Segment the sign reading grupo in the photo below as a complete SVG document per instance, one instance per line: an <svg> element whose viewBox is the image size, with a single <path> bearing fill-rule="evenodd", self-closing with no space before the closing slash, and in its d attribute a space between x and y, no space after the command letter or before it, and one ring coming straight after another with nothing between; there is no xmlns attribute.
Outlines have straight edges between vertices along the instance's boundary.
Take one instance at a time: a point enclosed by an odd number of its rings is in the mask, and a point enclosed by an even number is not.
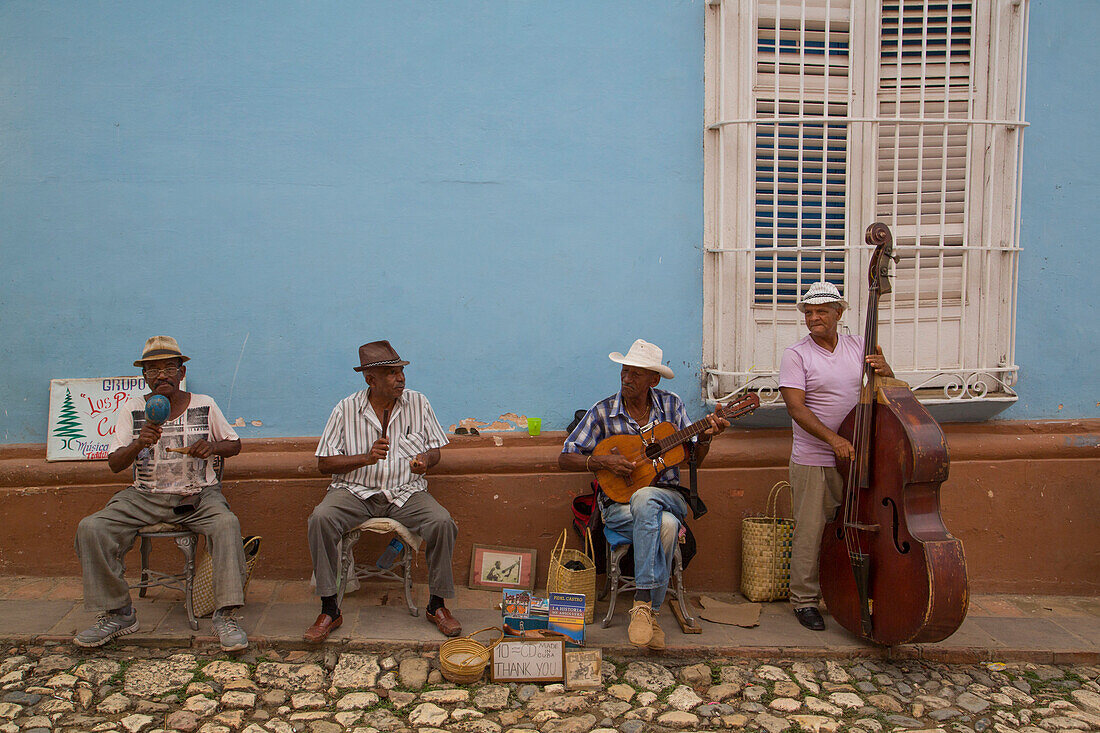
<svg viewBox="0 0 1100 733"><path fill-rule="evenodd" d="M139 376L77 379L55 379L50 381L50 392L46 459L50 461L79 460L106 460L118 411L131 395L145 392L146 386L145 379Z"/></svg>

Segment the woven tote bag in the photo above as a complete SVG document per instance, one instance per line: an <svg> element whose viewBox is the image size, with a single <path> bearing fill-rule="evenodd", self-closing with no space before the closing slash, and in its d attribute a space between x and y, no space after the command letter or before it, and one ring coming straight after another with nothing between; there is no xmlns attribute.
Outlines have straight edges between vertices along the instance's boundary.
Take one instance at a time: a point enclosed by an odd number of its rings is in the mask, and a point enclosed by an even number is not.
<svg viewBox="0 0 1100 733"><path fill-rule="evenodd" d="M547 585L548 592L582 594L585 598L585 624L594 623L596 596L596 568L590 527L585 529L585 550L567 549L566 544L568 530L564 528L551 554ZM565 566L571 562L579 563L584 568L576 569Z"/></svg>
<svg viewBox="0 0 1100 733"><path fill-rule="evenodd" d="M747 517L742 520L742 558L741 591L745 597L754 602L781 600L789 597L791 555L795 522L793 518L779 517L777 513L778 499L784 488L791 498L791 485L783 480L774 485L769 493L765 516Z"/></svg>
<svg viewBox="0 0 1100 733"><path fill-rule="evenodd" d="M213 581L213 566L211 557L204 547L197 558L192 591L192 607L195 618L211 615L215 609L215 603ZM246 574L244 582L244 588L247 592L247 587L257 560L262 537L258 536L250 536L243 539L246 567Z"/></svg>

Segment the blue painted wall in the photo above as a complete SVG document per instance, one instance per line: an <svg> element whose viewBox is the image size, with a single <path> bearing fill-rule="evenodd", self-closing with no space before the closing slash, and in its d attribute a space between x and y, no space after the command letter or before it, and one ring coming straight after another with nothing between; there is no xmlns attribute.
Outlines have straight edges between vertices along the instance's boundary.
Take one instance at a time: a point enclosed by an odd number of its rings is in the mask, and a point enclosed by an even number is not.
<svg viewBox="0 0 1100 733"><path fill-rule="evenodd" d="M700 404L702 180L701 154L703 9L699 2L487 2L189 3L4 3L0 9L0 214L3 260L0 442L44 441L48 378L128 373L146 335L174 334L190 356L190 388L215 395L229 416L264 422L244 435L317 435L336 400L365 385L352 369L359 343L386 337L411 361L407 384L428 394L444 426L466 416L490 420L506 412L541 416L548 430L617 388L618 369L606 356L640 336L663 345L679 374L672 387Z"/></svg>
<svg viewBox="0 0 1100 733"><path fill-rule="evenodd" d="M615 391L618 369L605 356L641 336L662 345L678 376L670 385L702 414L698 376L701 350L703 2L464 2L415 3L80 3L7 2L0 5L0 343L0 443L44 441L49 378L126 374L148 334L174 334L191 357L190 388L215 395L229 417L262 422L241 431L246 437L317 435L334 402L363 384L352 370L360 342L388 337L411 362L408 386L428 393L444 426L467 416L489 421L505 412L542 416L546 429L563 428L573 411ZM1097 94L1081 94L1082 75L1066 74L1067 65L1095 66L1098 7L1084 2L1034 2L1029 84L1018 349L1021 401L1005 417L1095 416L1097 396L1094 269L1085 266L1097 172Z"/></svg>
<svg viewBox="0 0 1100 733"><path fill-rule="evenodd" d="M1096 308L1099 297L1100 221L1096 216L1100 192L1100 84L1094 70L1100 67L1100 49L1094 41L1100 33L1100 4L1092 0L1031 0L1026 115L1031 124L1024 137L1022 222L1016 354L1021 376L1016 388L1021 399L1002 415L1007 418L1067 418L1100 416L1100 309Z"/></svg>

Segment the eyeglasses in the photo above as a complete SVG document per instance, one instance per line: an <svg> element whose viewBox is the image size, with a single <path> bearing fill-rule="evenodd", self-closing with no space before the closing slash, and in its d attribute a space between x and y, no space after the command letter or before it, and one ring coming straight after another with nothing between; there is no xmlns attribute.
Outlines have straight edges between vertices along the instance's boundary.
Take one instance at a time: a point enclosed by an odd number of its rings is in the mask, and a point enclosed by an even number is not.
<svg viewBox="0 0 1100 733"><path fill-rule="evenodd" d="M163 376L174 377L179 373L180 368L174 365L163 367L164 368L147 367L143 368L143 373L147 376Z"/></svg>

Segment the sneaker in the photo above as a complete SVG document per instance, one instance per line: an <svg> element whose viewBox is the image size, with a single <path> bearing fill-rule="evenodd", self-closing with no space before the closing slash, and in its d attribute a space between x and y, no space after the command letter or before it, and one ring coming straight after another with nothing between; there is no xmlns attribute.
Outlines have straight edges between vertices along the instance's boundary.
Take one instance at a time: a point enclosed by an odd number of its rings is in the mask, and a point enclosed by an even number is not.
<svg viewBox="0 0 1100 733"><path fill-rule="evenodd" d="M632 645L642 647L647 646L652 639L655 622L651 606L648 601L635 601L633 606L629 611L631 618L628 628L628 639Z"/></svg>
<svg viewBox="0 0 1100 733"><path fill-rule="evenodd" d="M99 615L95 624L75 636L73 641L78 646L86 648L93 648L102 646L114 638L136 632L139 627L135 609L131 608L129 614L122 614L114 612L104 612Z"/></svg>
<svg viewBox="0 0 1100 733"><path fill-rule="evenodd" d="M217 635L223 651L238 651L248 648L248 637L233 615L233 609L220 609L213 612L212 621L213 632Z"/></svg>
<svg viewBox="0 0 1100 733"><path fill-rule="evenodd" d="M651 616L652 622L652 635L646 646L652 650L662 650L666 648L665 635L663 630L660 626L657 620L657 613L653 612Z"/></svg>

